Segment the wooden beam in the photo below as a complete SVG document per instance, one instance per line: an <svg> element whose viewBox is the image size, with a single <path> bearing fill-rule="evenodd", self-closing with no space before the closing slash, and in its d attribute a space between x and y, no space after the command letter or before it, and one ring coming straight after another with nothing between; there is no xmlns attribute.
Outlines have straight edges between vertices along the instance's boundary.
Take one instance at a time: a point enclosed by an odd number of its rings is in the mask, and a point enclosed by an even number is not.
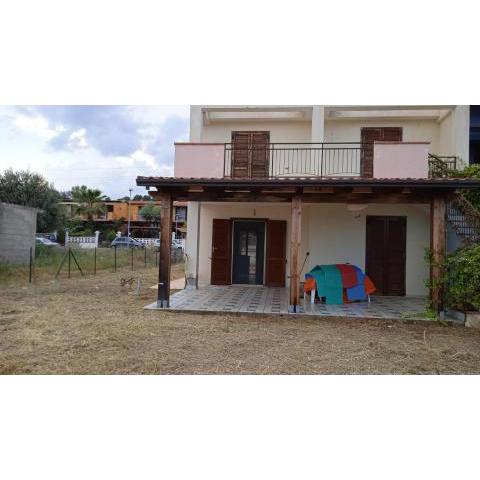
<svg viewBox="0 0 480 480"><path fill-rule="evenodd" d="M431 206L431 248L433 263L431 267L430 275L431 285L431 299L433 309L438 312L443 309L443 288L437 283L442 273L442 265L444 264L446 248L446 228L445 224L446 212L446 202L444 197L434 197Z"/></svg>
<svg viewBox="0 0 480 480"><path fill-rule="evenodd" d="M370 187L355 187L352 189L352 193L357 194L371 194L372 192L372 188Z"/></svg>
<svg viewBox="0 0 480 480"><path fill-rule="evenodd" d="M169 308L170 286L171 247L172 227L172 199L170 193L160 193L159 198L161 202L160 206L161 210L161 229L159 262L158 288L157 293L157 306L160 308Z"/></svg>
<svg viewBox="0 0 480 480"><path fill-rule="evenodd" d="M297 189L294 187L281 187L279 188L262 188L258 191L261 193L272 194L286 193L290 193L292 194L297 192Z"/></svg>
<svg viewBox="0 0 480 480"><path fill-rule="evenodd" d="M296 195L291 199L291 222L290 263L290 307L293 312L297 312L299 303L300 283L300 262L301 230L302 204L301 196Z"/></svg>
<svg viewBox="0 0 480 480"><path fill-rule="evenodd" d="M334 188L332 187L310 187L308 186L303 188L303 193L324 193L333 194L334 192Z"/></svg>

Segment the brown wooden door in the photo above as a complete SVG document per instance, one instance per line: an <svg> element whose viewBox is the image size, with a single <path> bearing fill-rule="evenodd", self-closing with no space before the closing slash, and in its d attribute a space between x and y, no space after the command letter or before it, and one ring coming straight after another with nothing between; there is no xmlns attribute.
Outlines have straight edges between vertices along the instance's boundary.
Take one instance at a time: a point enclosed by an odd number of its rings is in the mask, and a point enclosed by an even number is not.
<svg viewBox="0 0 480 480"><path fill-rule="evenodd" d="M232 159L232 177L239 178L263 178L268 177L269 164L268 160L269 156L269 132L232 132L232 142L233 146Z"/></svg>
<svg viewBox="0 0 480 480"><path fill-rule="evenodd" d="M267 221L266 250L266 272L265 283L267 286L278 287L285 287L286 263L286 221Z"/></svg>
<svg viewBox="0 0 480 480"><path fill-rule="evenodd" d="M231 242L231 221L227 219L213 219L212 242L211 269L211 285L227 285L231 284L231 251L232 247Z"/></svg>
<svg viewBox="0 0 480 480"><path fill-rule="evenodd" d="M402 141L403 131L401 127L366 127L361 129L362 154L361 157L361 175L367 177L373 177L373 163L374 147L373 142L378 141Z"/></svg>
<svg viewBox="0 0 480 480"><path fill-rule="evenodd" d="M376 293L380 295L405 295L406 244L406 217L388 216L367 216L366 223L366 273L373 281L377 289Z"/></svg>

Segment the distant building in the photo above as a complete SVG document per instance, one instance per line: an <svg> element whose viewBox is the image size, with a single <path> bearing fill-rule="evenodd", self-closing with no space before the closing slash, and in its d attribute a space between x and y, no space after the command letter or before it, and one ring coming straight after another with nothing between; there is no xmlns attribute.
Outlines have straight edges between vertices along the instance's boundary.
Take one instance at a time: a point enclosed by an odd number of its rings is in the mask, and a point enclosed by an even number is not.
<svg viewBox="0 0 480 480"><path fill-rule="evenodd" d="M142 200L131 200L130 202L122 200L102 202L106 207L106 213L94 216L94 222L100 225L110 225L120 230L123 234L127 234L129 213L129 205L130 207L130 229L132 237L158 237L160 227L158 223L147 222L140 214L141 209L147 205L153 204L160 207L159 202ZM173 211L173 231L177 238L185 238L186 234L187 220L187 202L174 202ZM65 207L68 218L72 218L79 217L86 221L86 216L83 214L77 215L78 202L65 201L60 203Z"/></svg>

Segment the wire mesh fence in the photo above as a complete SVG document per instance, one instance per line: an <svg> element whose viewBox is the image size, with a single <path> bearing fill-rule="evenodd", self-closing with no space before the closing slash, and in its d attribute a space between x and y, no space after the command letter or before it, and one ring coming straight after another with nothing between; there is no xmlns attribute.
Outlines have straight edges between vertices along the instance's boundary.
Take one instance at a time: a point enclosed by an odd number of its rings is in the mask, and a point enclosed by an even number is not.
<svg viewBox="0 0 480 480"><path fill-rule="evenodd" d="M159 253L158 248L92 248L84 249L67 247L63 248L52 247L44 248L37 246L35 250L31 249L27 254L28 264L22 265L0 264L0 282L12 280L28 283L34 283L44 281L64 279L83 276L94 276L102 272L132 271L133 272L148 269L157 268L159 263ZM184 252L179 249L173 249L171 258L172 264L180 264L184 262Z"/></svg>

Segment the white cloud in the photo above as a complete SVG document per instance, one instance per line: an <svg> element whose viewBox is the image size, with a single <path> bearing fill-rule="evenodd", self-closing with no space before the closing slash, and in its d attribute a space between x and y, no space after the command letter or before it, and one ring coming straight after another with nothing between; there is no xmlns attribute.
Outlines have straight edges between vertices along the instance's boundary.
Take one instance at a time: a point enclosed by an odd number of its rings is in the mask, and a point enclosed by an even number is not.
<svg viewBox="0 0 480 480"><path fill-rule="evenodd" d="M68 146L73 150L76 149L80 149L87 148L88 144L86 138L86 131L85 127L80 129L76 130L70 134L68 142Z"/></svg>
<svg viewBox="0 0 480 480"><path fill-rule="evenodd" d="M18 129L24 132L33 134L49 140L53 138L63 131L63 125L56 128L51 128L47 119L40 115L36 115L30 116L23 114L17 114L13 115L12 124Z"/></svg>
<svg viewBox="0 0 480 480"><path fill-rule="evenodd" d="M82 184L98 188L111 197L116 198L126 195L130 187L135 187L135 193L144 193L144 188L135 186L135 178L140 175L172 176L173 172L174 142L188 139L188 107L106 107L70 107L66 106L48 107L0 107L0 171L6 168L29 169L43 174L60 190L69 190L73 185Z"/></svg>

